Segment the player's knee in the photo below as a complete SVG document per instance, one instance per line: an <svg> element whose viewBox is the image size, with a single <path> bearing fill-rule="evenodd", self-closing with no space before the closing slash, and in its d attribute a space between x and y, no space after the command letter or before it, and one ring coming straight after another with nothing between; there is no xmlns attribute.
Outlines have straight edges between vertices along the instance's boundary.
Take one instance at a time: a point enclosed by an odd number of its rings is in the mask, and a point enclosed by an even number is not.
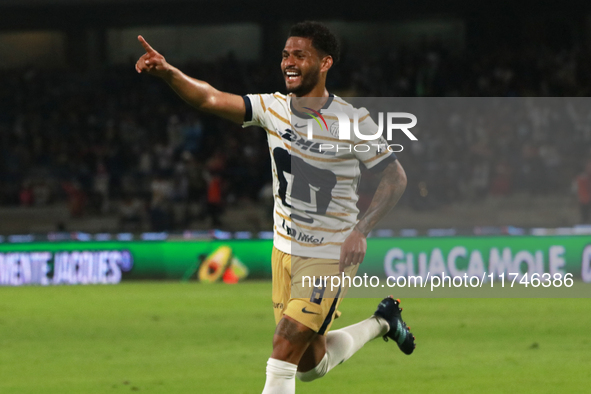
<svg viewBox="0 0 591 394"><path fill-rule="evenodd" d="M312 369L308 371L304 372L297 371L296 377L301 381L304 382L310 382L320 378L326 375L328 371L329 362L328 355L324 355L326 356Z"/></svg>
<svg viewBox="0 0 591 394"><path fill-rule="evenodd" d="M273 356L283 356L288 357L290 353L294 351L294 346L286 339L282 337L275 335L273 339ZM283 360L283 358L279 358L277 359Z"/></svg>
<svg viewBox="0 0 591 394"><path fill-rule="evenodd" d="M315 333L308 328L290 319L283 318L280 322L277 327L273 340L273 350L272 357L280 360L298 363L302 355L311 341Z"/></svg>
<svg viewBox="0 0 591 394"><path fill-rule="evenodd" d="M319 375L314 369L306 372L298 372L297 371L296 376L300 381L305 382L311 382L323 376L324 375Z"/></svg>
<svg viewBox="0 0 591 394"><path fill-rule="evenodd" d="M297 363L299 361L307 346L307 343L298 341L293 342L286 338L281 336L275 335L273 339L273 346L272 357L279 360L293 362Z"/></svg>

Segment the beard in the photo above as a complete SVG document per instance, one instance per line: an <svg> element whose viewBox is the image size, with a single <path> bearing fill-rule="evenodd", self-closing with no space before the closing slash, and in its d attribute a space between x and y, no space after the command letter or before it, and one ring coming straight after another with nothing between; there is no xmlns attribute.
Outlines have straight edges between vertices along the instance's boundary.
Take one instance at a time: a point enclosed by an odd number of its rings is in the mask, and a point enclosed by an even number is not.
<svg viewBox="0 0 591 394"><path fill-rule="evenodd" d="M318 83L320 74L319 67L314 68L316 69L310 70L305 76L302 72L301 77L301 83L297 86L290 88L286 86L287 92L295 94L297 96L302 96L310 92Z"/></svg>

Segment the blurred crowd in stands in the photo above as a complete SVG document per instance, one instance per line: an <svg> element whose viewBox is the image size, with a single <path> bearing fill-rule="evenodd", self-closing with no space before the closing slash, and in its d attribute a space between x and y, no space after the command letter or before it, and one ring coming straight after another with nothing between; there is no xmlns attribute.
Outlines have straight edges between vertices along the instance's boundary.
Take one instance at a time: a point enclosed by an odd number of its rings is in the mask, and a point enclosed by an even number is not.
<svg viewBox="0 0 591 394"><path fill-rule="evenodd" d="M128 66L114 66L90 73L35 69L4 71L0 81L0 206L41 206L67 200L72 216L119 214L122 229L135 230L149 228L155 231L184 228L194 220L209 220L214 227L220 224L225 205L247 200L267 204L272 196L270 162L265 133L257 128L242 129L239 125L200 114L178 99L166 84L155 78L135 73L131 62ZM481 199L491 195L505 196L515 192L568 194L578 190L579 199L589 200L591 181L581 181L587 161L591 158L591 107L569 114L540 113L518 129L491 127L486 118L468 128L452 116L444 128L431 127L417 143L399 155L410 178L403 202L417 209L428 209L454 202ZM343 96L377 97L464 96L468 97L591 96L591 64L588 53L579 47L561 50L542 48L488 51L477 54L452 54L435 44L418 49L398 48L370 60L345 53L344 60L329 72L328 89ZM284 91L278 57L260 64L242 63L230 56L213 63L177 65L189 75L205 80L221 90L239 94ZM362 199L366 204L376 183L368 176L361 185ZM183 212L174 216L172 207ZM576 126L564 126L568 120Z"/></svg>

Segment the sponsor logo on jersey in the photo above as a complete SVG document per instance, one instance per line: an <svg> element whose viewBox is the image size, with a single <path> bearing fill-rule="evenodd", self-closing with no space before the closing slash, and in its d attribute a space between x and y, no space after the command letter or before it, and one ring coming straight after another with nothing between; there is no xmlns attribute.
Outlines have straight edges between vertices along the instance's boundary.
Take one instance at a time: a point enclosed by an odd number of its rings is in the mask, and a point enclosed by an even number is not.
<svg viewBox="0 0 591 394"><path fill-rule="evenodd" d="M290 129L286 129L283 131L278 130L278 131L282 138L297 146L300 150L305 151L307 150L311 152L329 156L335 156L337 152L333 151L330 151L326 149L322 149L322 144L318 142L314 142L306 139Z"/></svg>
<svg viewBox="0 0 591 394"><path fill-rule="evenodd" d="M324 242L324 237L320 238L310 234L307 234L301 231L298 231L287 225L284 219L282 225L287 234L287 235L300 242L310 243L319 245Z"/></svg>

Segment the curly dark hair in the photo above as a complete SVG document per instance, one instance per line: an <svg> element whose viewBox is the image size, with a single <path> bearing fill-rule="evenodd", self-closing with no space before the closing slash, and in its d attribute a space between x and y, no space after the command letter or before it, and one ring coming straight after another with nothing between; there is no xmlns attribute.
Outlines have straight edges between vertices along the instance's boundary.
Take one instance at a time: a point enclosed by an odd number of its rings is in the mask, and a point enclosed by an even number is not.
<svg viewBox="0 0 591 394"><path fill-rule="evenodd" d="M311 39L313 47L324 55L328 55L331 56L335 64L339 61L340 53L340 46L338 40L329 28L320 22L310 21L304 21L293 25L290 29L288 37L301 37Z"/></svg>

